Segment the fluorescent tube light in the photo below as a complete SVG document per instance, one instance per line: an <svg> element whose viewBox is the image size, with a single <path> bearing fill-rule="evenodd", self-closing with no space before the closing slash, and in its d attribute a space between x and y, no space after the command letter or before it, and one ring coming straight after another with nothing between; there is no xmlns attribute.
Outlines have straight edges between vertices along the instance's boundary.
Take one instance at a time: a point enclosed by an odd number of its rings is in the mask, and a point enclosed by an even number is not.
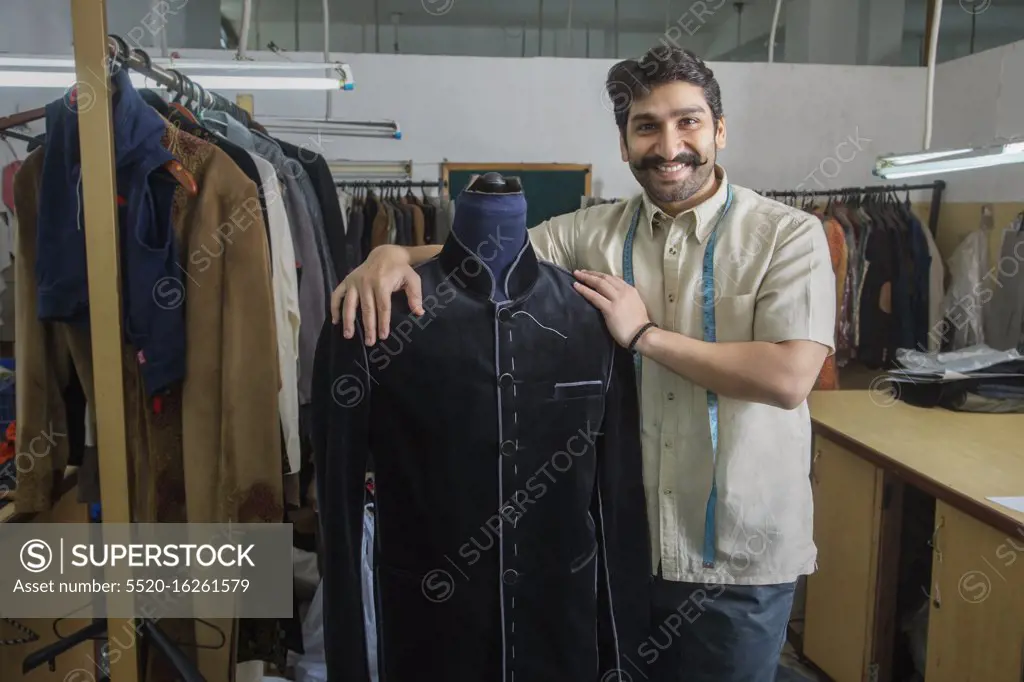
<svg viewBox="0 0 1024 682"><path fill-rule="evenodd" d="M872 174L887 179L897 179L913 177L1024 162L1024 143L1018 142L971 149L960 149L936 152L921 152L878 157Z"/></svg>
<svg viewBox="0 0 1024 682"><path fill-rule="evenodd" d="M272 77L207 75L189 75L190 79L208 89L213 90L342 90L343 83L338 79L333 78L299 77ZM138 87L147 87L147 79L140 74L132 73L132 82Z"/></svg>
<svg viewBox="0 0 1024 682"><path fill-rule="evenodd" d="M321 70L328 68L346 69L348 65L335 62L291 62L285 61L223 60L175 59L151 57L154 66L174 68L184 72L194 69L219 70ZM70 58L24 57L0 56L0 67L9 68L15 67L26 68L74 68L76 62Z"/></svg>
<svg viewBox="0 0 1024 682"><path fill-rule="evenodd" d="M191 80L210 90L341 90L345 86L340 80L331 78L293 77L220 76L212 75L191 75ZM76 74L67 72L13 71L0 71L0 87L47 88L55 88L68 89L76 83ZM133 72L129 76L134 87L154 88L162 87L141 74Z"/></svg>

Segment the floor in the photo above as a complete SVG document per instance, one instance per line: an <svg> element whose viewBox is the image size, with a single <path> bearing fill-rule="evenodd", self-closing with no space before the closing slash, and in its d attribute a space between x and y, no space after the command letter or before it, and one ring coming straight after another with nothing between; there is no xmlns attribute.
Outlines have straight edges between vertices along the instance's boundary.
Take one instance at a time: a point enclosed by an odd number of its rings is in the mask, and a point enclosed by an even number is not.
<svg viewBox="0 0 1024 682"><path fill-rule="evenodd" d="M790 644L787 643L783 651L777 676L776 682L827 682L826 678L818 675L809 668L801 664L795 651Z"/></svg>

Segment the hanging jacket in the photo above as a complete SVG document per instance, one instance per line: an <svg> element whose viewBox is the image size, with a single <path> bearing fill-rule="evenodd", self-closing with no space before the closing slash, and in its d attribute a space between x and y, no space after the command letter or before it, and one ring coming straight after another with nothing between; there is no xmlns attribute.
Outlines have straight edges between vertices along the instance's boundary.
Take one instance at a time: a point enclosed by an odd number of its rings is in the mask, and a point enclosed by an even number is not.
<svg viewBox="0 0 1024 682"><path fill-rule="evenodd" d="M287 214L292 235L294 250L299 263L299 298L301 313L299 369L299 395L300 405L308 404L310 400L311 371L317 338L322 322L328 315L330 297L317 245L314 221L303 195L299 180L304 175L300 163L290 160L284 153L280 145L271 138L254 133L253 140L257 154L271 163L274 167L282 186L281 198Z"/></svg>
<svg viewBox="0 0 1024 682"><path fill-rule="evenodd" d="M324 233L336 277L340 282L358 263L350 267L346 257L345 240L346 233L345 220L334 183L330 168L323 156L306 147L301 147L293 158L297 159L304 168L320 205L323 219ZM283 151L288 155L288 148L282 144Z"/></svg>
<svg viewBox="0 0 1024 682"><path fill-rule="evenodd" d="M145 390L152 395L163 391L183 378L185 371L185 337L184 284L171 222L171 203L175 189L174 181L166 173L156 171L174 157L161 143L168 123L147 105L131 83L126 70L119 70L111 78L115 93L112 112L116 176L120 217L123 316L125 338L136 348ZM46 106L46 140L41 185L43 200L39 207L38 230L38 256L35 267L38 295L38 315L43 320L85 325L89 319L84 226L82 208L78 110L79 100L70 93Z"/></svg>

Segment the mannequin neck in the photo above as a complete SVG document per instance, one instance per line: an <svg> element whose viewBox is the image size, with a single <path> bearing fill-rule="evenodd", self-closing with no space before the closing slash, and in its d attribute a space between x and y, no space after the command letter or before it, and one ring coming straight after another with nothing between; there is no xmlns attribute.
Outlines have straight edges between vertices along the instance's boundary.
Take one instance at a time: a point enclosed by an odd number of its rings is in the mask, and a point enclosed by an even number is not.
<svg viewBox="0 0 1024 682"><path fill-rule="evenodd" d="M517 183L509 183L505 191L475 191L475 184L462 192L457 199L452 234L464 247L474 255L489 273L493 284L491 298L497 302L509 301L510 297L507 287L510 273L528 236L526 222L526 201Z"/></svg>

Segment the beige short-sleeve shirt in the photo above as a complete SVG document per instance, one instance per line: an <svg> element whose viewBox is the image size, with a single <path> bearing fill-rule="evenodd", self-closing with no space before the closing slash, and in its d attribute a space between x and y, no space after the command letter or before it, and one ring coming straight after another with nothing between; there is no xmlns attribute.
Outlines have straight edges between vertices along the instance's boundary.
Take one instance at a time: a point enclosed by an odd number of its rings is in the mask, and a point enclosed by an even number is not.
<svg viewBox="0 0 1024 682"><path fill-rule="evenodd" d="M642 366L641 388L643 461L654 567L660 565L665 579L713 584L767 584L788 582L813 571L817 556L812 534L812 498L810 485L811 425L806 401L793 411L719 396L719 453L714 465L706 390L645 357ZM622 249L634 211L641 211L633 249L634 282L652 320L664 329L703 340L701 281L704 249L720 215L714 258L717 342L812 340L834 350L835 284L824 227L814 216L733 184L730 209L723 214L729 182L723 169L715 167L721 182L715 196L672 220L642 193L625 202L594 206L554 218L530 230L531 242L539 257L571 270L579 267L623 277ZM713 469L717 480L715 567L703 567L704 527Z"/></svg>

